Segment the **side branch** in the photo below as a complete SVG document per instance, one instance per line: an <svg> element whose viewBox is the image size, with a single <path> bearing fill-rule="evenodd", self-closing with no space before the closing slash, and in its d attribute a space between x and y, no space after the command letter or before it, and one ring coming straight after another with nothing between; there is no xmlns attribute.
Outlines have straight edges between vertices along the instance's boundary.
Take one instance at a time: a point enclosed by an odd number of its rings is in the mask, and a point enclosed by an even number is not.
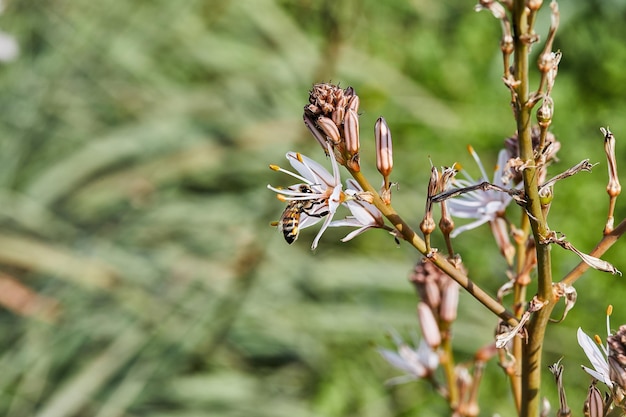
<svg viewBox="0 0 626 417"><path fill-rule="evenodd" d="M363 190L371 193L373 197L373 203L381 212L394 226L401 236L421 253L426 256L445 273L453 279L488 309L510 325L514 326L518 324L517 318L497 301L471 280L464 274L453 266L447 259L436 253L429 252L424 241L415 232L396 212L391 205L385 204L378 193L361 173L351 170L350 171L353 177L361 186Z"/></svg>

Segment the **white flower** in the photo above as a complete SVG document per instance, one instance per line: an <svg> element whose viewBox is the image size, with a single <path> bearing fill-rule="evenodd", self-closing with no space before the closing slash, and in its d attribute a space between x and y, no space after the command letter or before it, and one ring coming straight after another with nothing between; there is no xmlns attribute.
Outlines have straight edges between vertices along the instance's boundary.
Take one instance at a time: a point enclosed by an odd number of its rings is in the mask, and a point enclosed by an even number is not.
<svg viewBox="0 0 626 417"><path fill-rule="evenodd" d="M438 353L432 350L424 340L420 341L418 349L412 348L402 340L398 333L392 330L391 335L398 351L379 348L378 351L386 361L396 368L406 372L406 375L393 378L387 381L387 384L398 384L426 377L432 374L439 364L439 357Z"/></svg>
<svg viewBox="0 0 626 417"><path fill-rule="evenodd" d="M363 189L353 178L346 180L346 194L353 198L348 199L343 203L350 211L353 216L347 216L345 219L333 221L329 224L329 227L339 227L343 226L356 227L358 228L343 238L341 242L347 242L360 234L371 228L384 228L384 222L382 213L372 204L356 197L358 193L362 193Z"/></svg>
<svg viewBox="0 0 626 417"><path fill-rule="evenodd" d="M324 222L313 242L311 248L315 250L322 235L329 225L339 205L345 201L346 195L342 190L339 168L333 152L331 146L327 145L331 161L333 173L331 174L321 165L309 158L296 152L288 152L286 156L292 166L300 175L272 165L272 169L288 174L303 182L287 188L276 188L270 185L266 186L271 190L279 194L286 201L309 201L313 203L311 211L302 211L300 219L300 229L314 225L324 217ZM303 189L302 185L308 186Z"/></svg>
<svg viewBox="0 0 626 417"><path fill-rule="evenodd" d="M608 354L609 356L608 346L600 345L602 349L601 351L597 343L580 328L578 328L577 335L578 342L594 368L594 370L584 366L581 367L594 378L604 383L611 389L613 389L613 383L610 378L610 369L608 361ZM611 337L610 329L609 314L607 314L607 335Z"/></svg>
<svg viewBox="0 0 626 417"><path fill-rule="evenodd" d="M578 343L584 351L594 368L595 369L591 369L582 365L583 369L593 377L598 380L605 383L609 388L613 389L613 384L609 377L608 352L604 346L602 346L602 352L598 347L594 340L582 331L579 327L577 333Z"/></svg>
<svg viewBox="0 0 626 417"><path fill-rule="evenodd" d="M508 193L492 190L483 191L479 190L462 194L458 197L453 199L447 200L447 206L452 216L477 220L458 228L453 231L450 236L455 237L464 231L473 229L485 223L495 221L496 218L503 213L508 205L512 201L512 197ZM474 180L464 169L462 172L466 179L454 179L453 183L457 188L462 188L482 183L488 180L486 172L478 156L471 146L468 149L475 160L481 172L481 176L478 180ZM499 153L496 167L492 184L505 188L505 169L509 156L507 151L503 149Z"/></svg>

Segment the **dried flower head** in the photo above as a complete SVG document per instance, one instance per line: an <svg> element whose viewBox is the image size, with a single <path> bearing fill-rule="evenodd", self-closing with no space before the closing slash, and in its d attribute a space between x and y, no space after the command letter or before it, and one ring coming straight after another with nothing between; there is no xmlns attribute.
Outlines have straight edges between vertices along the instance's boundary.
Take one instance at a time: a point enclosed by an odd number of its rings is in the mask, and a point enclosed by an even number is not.
<svg viewBox="0 0 626 417"><path fill-rule="evenodd" d="M550 132L546 132L542 142L542 129L538 126L532 126L531 135L534 153L534 159L540 161L541 165L537 167L540 172L539 183L542 183L546 176L545 167L553 161L558 161L556 155L562 145L556 139L555 135ZM518 142L518 136L516 132L515 134L504 141L504 147L509 151L510 157L514 159L520 157ZM513 184L519 184L522 180L521 169L517 169L509 172ZM542 144L543 149L539 149Z"/></svg>
<svg viewBox="0 0 626 417"><path fill-rule="evenodd" d="M314 120L321 116L325 116L332 119L335 112L343 112L350 101L355 94L353 88L349 87L343 90L339 86L327 83L314 84L309 94L309 104L304 107L305 114L309 115Z"/></svg>

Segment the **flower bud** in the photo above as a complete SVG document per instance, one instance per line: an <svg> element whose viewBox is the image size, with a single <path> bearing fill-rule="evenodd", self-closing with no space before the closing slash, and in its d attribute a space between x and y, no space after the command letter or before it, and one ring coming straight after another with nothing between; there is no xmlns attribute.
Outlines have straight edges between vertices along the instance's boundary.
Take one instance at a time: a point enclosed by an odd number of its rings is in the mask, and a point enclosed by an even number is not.
<svg viewBox="0 0 626 417"><path fill-rule="evenodd" d="M440 318L444 321L450 323L456 319L457 315L457 311L459 299L459 286L456 282L451 279L449 279L445 286L442 290L442 300L440 310Z"/></svg>
<svg viewBox="0 0 626 417"><path fill-rule="evenodd" d="M590 385L588 392L587 397L584 404L584 415L591 417L604 417L604 407L603 398L600 390L596 387L595 382Z"/></svg>
<svg viewBox="0 0 626 417"><path fill-rule="evenodd" d="M359 125L358 114L354 110L348 109L344 121L344 134L346 142L346 150L350 156L358 153L360 148L359 133Z"/></svg>
<svg viewBox="0 0 626 417"><path fill-rule="evenodd" d="M352 110L358 113L359 108L360 104L360 100L359 96L355 95L353 96L352 96L348 102L348 106L347 104L348 109Z"/></svg>
<svg viewBox="0 0 626 417"><path fill-rule="evenodd" d="M326 138L307 114L305 111L303 118L304 123L307 128L322 147L328 157L328 149L326 143L327 142Z"/></svg>
<svg viewBox="0 0 626 417"><path fill-rule="evenodd" d="M393 167L392 142L391 134L387 124L384 118L380 117L377 121L375 127L376 148L377 166L378 171L386 178L390 175Z"/></svg>
<svg viewBox="0 0 626 417"><path fill-rule="evenodd" d="M341 126L342 122L344 121L345 113L345 107L343 104L341 107L337 107L333 112L331 116L332 121L334 122L336 126Z"/></svg>
<svg viewBox="0 0 626 417"><path fill-rule="evenodd" d="M438 310L441 300L440 288L439 284L443 276L441 270L431 262L423 260L418 261L409 277L409 281L415 286L422 302L424 302L434 311Z"/></svg>
<svg viewBox="0 0 626 417"><path fill-rule="evenodd" d="M543 3L543 0L527 0L526 5L531 11L538 11L541 7Z"/></svg>
<svg viewBox="0 0 626 417"><path fill-rule="evenodd" d="M432 311L428 305L423 302L419 302L417 308L417 313L420 325L424 339L432 349L436 349L441 343L441 335L436 320Z"/></svg>
<svg viewBox="0 0 626 417"><path fill-rule="evenodd" d="M324 116L320 116L317 120L317 124L320 128L326 135L335 145L341 143L341 138L340 133L336 125L333 120L329 118Z"/></svg>

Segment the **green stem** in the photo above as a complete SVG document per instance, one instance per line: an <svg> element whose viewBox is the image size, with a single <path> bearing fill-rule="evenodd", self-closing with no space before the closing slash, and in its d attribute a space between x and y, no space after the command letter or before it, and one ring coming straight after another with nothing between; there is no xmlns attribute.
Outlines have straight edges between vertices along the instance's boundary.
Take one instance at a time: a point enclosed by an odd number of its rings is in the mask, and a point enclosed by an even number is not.
<svg viewBox="0 0 626 417"><path fill-rule="evenodd" d="M523 347L522 358L522 392L521 417L534 417L539 414L540 402L541 371L542 367L541 362L545 329L554 305L552 301L552 286L550 246L541 242L549 231L546 220L543 215L538 194L537 173L535 166L531 134L531 113L532 107L529 103L529 79L528 75L529 61L529 54L528 35L532 32L532 28L528 26L525 0L514 0L513 19L515 50L514 56L516 81L519 83L516 88L516 99L514 103L518 134L520 157L523 161L528 163L529 168L523 171L524 187L526 197L528 202L526 208L530 216L531 227L536 244L538 281L537 296L539 301L550 301L543 308L534 314L528 327L528 339Z"/></svg>
<svg viewBox="0 0 626 417"><path fill-rule="evenodd" d="M456 382L454 357L452 349L450 324L446 322L441 330L443 336L442 341L441 348L444 353L444 356L441 362L446 378L448 389L448 401L452 409L457 409L459 402L458 388Z"/></svg>

